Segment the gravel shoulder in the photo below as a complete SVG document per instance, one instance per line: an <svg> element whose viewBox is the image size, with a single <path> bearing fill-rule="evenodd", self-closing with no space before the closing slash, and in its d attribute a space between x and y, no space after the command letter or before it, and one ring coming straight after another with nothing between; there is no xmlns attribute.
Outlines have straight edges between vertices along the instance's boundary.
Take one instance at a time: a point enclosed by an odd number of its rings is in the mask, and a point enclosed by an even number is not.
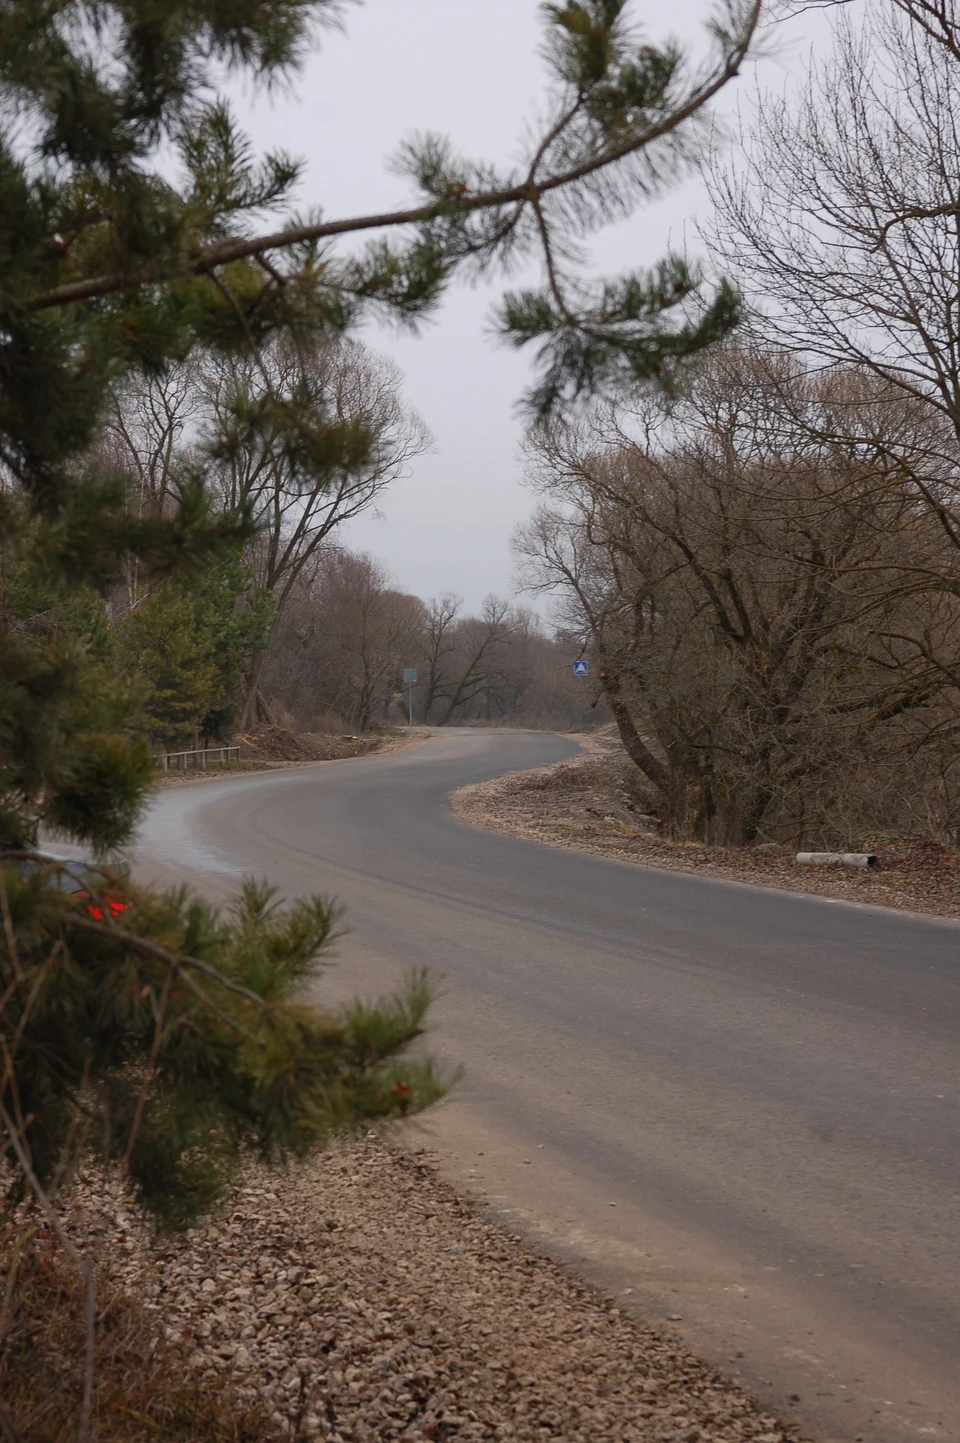
<svg viewBox="0 0 960 1443"><path fill-rule="evenodd" d="M531 1249L442 1181L429 1155L402 1150L370 1134L280 1175L251 1166L210 1224L152 1248L136 1212L118 1186L88 1183L73 1200L73 1227L94 1244L117 1281L138 1292L168 1341L189 1351L189 1369L203 1383L231 1382L239 1403L264 1408L277 1437L368 1443L374 1440L544 1439L607 1443L781 1443L800 1436L766 1412L734 1383L691 1355L679 1340L644 1326L594 1289Z"/></svg>
<svg viewBox="0 0 960 1443"><path fill-rule="evenodd" d="M581 756L543 768L513 774L457 790L450 799L453 810L465 821L503 834L655 868L705 875L792 891L946 917L960 917L960 852L919 838L883 836L865 839L862 848L877 853L878 866L868 871L837 868L801 869L794 860L796 848L769 844L751 848L731 848L692 842L672 842L658 835L654 820L646 818L631 791L631 766L616 736L603 734L571 736L585 749Z"/></svg>

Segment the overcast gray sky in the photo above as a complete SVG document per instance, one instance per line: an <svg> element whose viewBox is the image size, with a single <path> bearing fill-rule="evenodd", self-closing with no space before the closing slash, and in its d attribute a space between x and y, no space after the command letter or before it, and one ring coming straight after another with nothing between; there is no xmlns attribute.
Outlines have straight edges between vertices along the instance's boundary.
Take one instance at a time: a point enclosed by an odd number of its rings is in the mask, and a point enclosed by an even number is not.
<svg viewBox="0 0 960 1443"><path fill-rule="evenodd" d="M538 0L369 0L345 9L343 33L328 32L289 96L255 99L244 117L258 148L281 145L309 163L300 203L321 206L327 218L379 210L403 203L410 194L385 165L401 139L418 130L444 131L465 154L497 160L514 158L525 121L535 118L545 92ZM389 493L379 516L355 521L344 539L382 559L404 589L426 597L453 590L475 610L487 593L513 593L510 534L532 505L522 485L518 452L521 430L515 407L529 377L527 357L498 346L488 334L490 306L501 286L473 290L459 287L451 292L437 318L415 339L369 329L366 342L395 358L404 373L406 398L423 415L436 444ZM708 205L701 182L688 178L668 196L592 240L591 257L597 268L611 273L654 261L670 241L698 253L694 221ZM824 18L816 13L778 28L776 54L751 66L729 91L722 109L732 115L739 100L746 101L757 80L777 88L798 71L813 39L824 34ZM671 35L703 45L702 22L712 8L702 0L675 0L668 6L636 0L634 13L655 41Z"/></svg>

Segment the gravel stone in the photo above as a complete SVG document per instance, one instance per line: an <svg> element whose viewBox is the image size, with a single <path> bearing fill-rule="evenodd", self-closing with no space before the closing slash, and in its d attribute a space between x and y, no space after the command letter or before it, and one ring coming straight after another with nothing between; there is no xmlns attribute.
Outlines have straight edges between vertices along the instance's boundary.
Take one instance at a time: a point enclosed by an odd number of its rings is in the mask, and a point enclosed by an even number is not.
<svg viewBox="0 0 960 1443"><path fill-rule="evenodd" d="M96 1243L112 1274L159 1312L168 1337L192 1344L191 1364L208 1377L228 1375L239 1400L263 1404L279 1439L316 1439L336 1443L442 1443L446 1440L506 1440L515 1443L795 1443L799 1435L679 1343L612 1305L602 1293L524 1245L441 1179L429 1157L389 1146L371 1134L285 1172L281 1181L255 1164L248 1167L213 1224L152 1245L143 1223L118 1186L89 1178L76 1194L72 1226Z"/></svg>

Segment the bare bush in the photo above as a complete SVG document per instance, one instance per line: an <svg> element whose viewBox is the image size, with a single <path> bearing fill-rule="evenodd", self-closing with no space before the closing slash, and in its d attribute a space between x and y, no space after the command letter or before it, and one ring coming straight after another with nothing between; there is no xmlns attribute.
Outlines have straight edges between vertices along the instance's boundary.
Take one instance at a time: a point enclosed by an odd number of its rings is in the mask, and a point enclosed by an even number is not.
<svg viewBox="0 0 960 1443"><path fill-rule="evenodd" d="M0 1226L0 1248L7 1263L0 1289L0 1438L35 1443L73 1443L84 1394L86 1366L83 1282L67 1255L36 1219L8 1214ZM188 1365L186 1344L178 1346L165 1339L158 1316L147 1311L132 1292L103 1275L99 1280L90 1422L99 1443L139 1443L145 1439L176 1440L188 1437L196 1443L256 1443L274 1436L265 1416L256 1409L238 1407L225 1380L202 1378Z"/></svg>

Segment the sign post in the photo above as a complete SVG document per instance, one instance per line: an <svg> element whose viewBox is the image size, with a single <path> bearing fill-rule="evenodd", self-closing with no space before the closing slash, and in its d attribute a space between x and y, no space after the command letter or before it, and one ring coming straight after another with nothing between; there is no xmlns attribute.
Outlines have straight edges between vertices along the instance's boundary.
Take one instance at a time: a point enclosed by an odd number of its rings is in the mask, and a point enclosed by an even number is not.
<svg viewBox="0 0 960 1443"><path fill-rule="evenodd" d="M573 662L573 674L575 678L583 680L588 679L590 670L589 661L585 659L581 659ZM581 689L580 700L580 716L579 723L582 730L584 723L584 699L583 692Z"/></svg>
<svg viewBox="0 0 960 1443"><path fill-rule="evenodd" d="M403 672L403 680L404 686L408 688L408 707L409 729L411 736L413 731L413 688L418 679L418 671L414 668L405 668Z"/></svg>

